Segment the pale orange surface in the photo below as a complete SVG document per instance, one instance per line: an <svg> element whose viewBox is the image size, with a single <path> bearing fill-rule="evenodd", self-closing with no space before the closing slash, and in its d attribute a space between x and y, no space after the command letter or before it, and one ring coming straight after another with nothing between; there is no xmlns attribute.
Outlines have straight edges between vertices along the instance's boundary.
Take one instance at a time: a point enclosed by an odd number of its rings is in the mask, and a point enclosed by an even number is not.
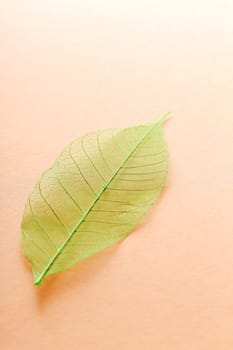
<svg viewBox="0 0 233 350"><path fill-rule="evenodd" d="M23 1L1 1L0 10L0 75L1 155L1 226L0 261L1 278L0 301L0 348L4 350L68 350L233 350L233 217L232 213L233 175L233 0L179 1L81 0ZM53 161L67 143L86 132L101 128L133 125L146 122L168 111L172 111L172 118L163 126L170 151L169 177L161 199L134 233L122 242L64 272L47 278L41 287L34 287L30 269L20 251L20 223L26 198L40 175Z"/></svg>

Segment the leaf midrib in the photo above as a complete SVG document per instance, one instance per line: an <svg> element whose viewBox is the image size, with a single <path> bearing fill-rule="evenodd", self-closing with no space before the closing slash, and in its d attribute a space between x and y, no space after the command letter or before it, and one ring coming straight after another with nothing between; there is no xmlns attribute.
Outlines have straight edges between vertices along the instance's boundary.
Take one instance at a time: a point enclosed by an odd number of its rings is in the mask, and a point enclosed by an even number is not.
<svg viewBox="0 0 233 350"><path fill-rule="evenodd" d="M71 232L57 251L53 258L50 260L48 264L40 275L35 279L34 283L35 285L39 285L42 281L45 276L58 257L66 246L69 241L77 230L78 228L88 215L97 202L109 185L111 183L118 173L123 166L129 159L150 133L152 132L155 127L163 122L167 117L170 113L166 113L166 114L159 118L145 134L138 142L128 155L122 162L117 169L112 175L108 181L105 184L101 190L97 195L95 199L90 206L84 213L83 215L74 228Z"/></svg>

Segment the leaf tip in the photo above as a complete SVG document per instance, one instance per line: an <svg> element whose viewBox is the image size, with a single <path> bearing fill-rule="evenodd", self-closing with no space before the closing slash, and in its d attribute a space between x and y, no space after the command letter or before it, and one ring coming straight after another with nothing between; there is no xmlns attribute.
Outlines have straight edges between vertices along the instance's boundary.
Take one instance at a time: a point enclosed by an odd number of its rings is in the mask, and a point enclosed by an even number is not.
<svg viewBox="0 0 233 350"><path fill-rule="evenodd" d="M170 118L171 112L168 112L158 118L152 120L152 122L148 123L153 126L154 124L154 126L158 125L159 126L163 125L164 122Z"/></svg>
<svg viewBox="0 0 233 350"><path fill-rule="evenodd" d="M167 120L170 118L171 112L168 112L166 113L157 120L156 119L156 124L162 124Z"/></svg>

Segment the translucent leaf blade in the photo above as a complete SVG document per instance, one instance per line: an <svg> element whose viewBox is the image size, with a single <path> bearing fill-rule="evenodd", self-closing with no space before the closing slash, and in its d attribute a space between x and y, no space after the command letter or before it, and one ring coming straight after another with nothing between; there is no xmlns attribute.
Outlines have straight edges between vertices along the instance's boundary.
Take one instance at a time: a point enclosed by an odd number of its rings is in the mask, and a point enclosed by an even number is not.
<svg viewBox="0 0 233 350"><path fill-rule="evenodd" d="M127 236L137 224L148 209L158 197L164 185L167 173L168 153L162 130L163 117L155 123L123 129L109 129L90 133L74 141L68 145L52 166L43 174L30 195L26 205L22 225L22 250L27 259L31 262L35 284L39 284L47 275L69 268L79 261L111 245Z"/></svg>

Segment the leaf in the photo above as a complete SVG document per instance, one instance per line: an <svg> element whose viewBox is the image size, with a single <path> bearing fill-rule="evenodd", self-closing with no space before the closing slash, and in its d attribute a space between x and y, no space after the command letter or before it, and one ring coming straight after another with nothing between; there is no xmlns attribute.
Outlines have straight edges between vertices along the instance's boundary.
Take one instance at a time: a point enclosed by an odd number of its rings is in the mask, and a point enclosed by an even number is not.
<svg viewBox="0 0 233 350"><path fill-rule="evenodd" d="M127 236L137 224L140 219L159 196L165 181L167 172L168 154L162 131L162 124L167 115L153 123L122 129L110 129L89 133L75 140L65 148L52 167L45 171L29 196L25 209L22 225L22 235L21 244L23 253L32 265L35 286L39 284L48 275L69 268L79 261L111 245Z"/></svg>

